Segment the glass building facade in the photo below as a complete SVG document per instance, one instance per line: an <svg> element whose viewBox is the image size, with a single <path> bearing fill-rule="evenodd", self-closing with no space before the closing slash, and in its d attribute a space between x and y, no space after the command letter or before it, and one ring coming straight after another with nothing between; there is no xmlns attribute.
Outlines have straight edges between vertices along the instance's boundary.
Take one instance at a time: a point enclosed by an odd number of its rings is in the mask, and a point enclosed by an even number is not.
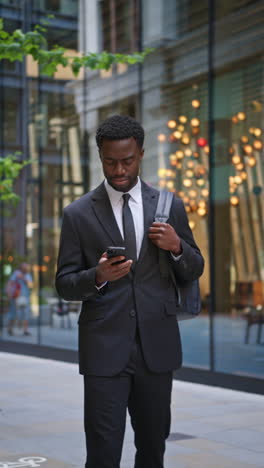
<svg viewBox="0 0 264 468"><path fill-rule="evenodd" d="M185 369L218 375L231 381L240 376L248 382L260 382L264 377L264 335L261 330L264 319L264 199L263 195L264 173L263 139L264 119L263 109L264 77L263 57L264 51L263 2L250 0L209 1L177 0L33 0L23 1L0 1L0 12L6 30L30 30L50 13L54 15L50 20L47 34L49 45L58 44L68 49L70 54L105 51L128 53L150 47L154 49L142 65L116 65L107 71L82 70L76 79L68 68L59 68L52 79L40 74L37 64L28 57L24 63L2 61L0 72L0 94L1 106L0 135L1 157L20 150L22 158L34 160L23 172L16 185L22 201L14 208L2 203L0 224L1 246L1 343L45 346L76 351L77 347L77 331L78 303L65 303L58 298L54 286L54 281L63 207L100 183L103 177L95 141L95 132L100 120L116 113L128 114L141 121L146 131L145 150L141 176L149 184L172 191L183 198L195 238L205 258L206 264L200 283L202 298L202 313L198 319L180 323L183 345ZM30 337L21 336L19 330L11 338L7 333L8 303L5 292L5 284L10 274L22 260L31 264L34 283L31 299Z"/></svg>

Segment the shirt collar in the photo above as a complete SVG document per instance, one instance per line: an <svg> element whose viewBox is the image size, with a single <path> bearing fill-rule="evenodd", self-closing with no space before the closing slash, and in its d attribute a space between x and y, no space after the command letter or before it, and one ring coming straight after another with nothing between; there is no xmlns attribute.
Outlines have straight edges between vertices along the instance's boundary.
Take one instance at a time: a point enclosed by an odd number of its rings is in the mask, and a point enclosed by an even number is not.
<svg viewBox="0 0 264 468"><path fill-rule="evenodd" d="M140 203L141 199L141 181L139 177L136 184L130 191L126 192L121 192L116 190L108 183L106 178L104 182L106 190L108 194L110 201L112 205L118 205L124 193L128 193L129 193L131 197L136 203Z"/></svg>

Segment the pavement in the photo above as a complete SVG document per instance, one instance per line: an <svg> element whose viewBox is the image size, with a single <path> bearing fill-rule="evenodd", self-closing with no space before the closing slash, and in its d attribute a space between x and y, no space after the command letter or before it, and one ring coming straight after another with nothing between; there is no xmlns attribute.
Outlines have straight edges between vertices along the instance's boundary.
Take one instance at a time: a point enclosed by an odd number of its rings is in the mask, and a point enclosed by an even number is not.
<svg viewBox="0 0 264 468"><path fill-rule="evenodd" d="M0 357L0 468L38 467L45 468L84 468L85 448L82 407L83 395L82 378L78 373L78 366L74 364L1 352ZM264 468L264 396L179 381L174 380L172 397L172 417L171 434L167 443L165 462L165 468ZM133 468L134 450L132 429L128 417L121 468Z"/></svg>

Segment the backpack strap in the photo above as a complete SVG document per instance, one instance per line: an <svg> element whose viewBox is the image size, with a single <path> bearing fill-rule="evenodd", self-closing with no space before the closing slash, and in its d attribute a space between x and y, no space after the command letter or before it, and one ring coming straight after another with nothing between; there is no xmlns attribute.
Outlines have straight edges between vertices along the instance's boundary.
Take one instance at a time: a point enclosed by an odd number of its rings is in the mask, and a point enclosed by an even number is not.
<svg viewBox="0 0 264 468"><path fill-rule="evenodd" d="M155 222L162 222L166 223L169 217L172 202L173 198L173 194L172 192L168 192L164 190L160 190L159 198L156 212L155 217Z"/></svg>
<svg viewBox="0 0 264 468"><path fill-rule="evenodd" d="M172 203L173 197L174 196L172 192L168 192L164 190L160 190L159 198L155 216L155 222L162 222L166 223L169 217L171 207ZM168 256L166 251L159 248L158 254L159 256L159 265L161 276L164 278L170 278L174 286L177 293L178 305L182 304L181 303L181 296L179 288L177 286L176 280L173 272L169 264Z"/></svg>

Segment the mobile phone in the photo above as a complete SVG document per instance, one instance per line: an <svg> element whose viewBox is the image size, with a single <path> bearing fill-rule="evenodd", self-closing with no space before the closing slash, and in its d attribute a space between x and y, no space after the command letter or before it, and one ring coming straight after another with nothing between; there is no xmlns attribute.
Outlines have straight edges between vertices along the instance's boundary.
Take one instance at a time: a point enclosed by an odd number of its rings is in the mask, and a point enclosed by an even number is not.
<svg viewBox="0 0 264 468"><path fill-rule="evenodd" d="M111 258L119 256L124 256L126 257L126 249L125 247L111 246L109 248L108 246L106 251L108 259L109 258ZM117 264L122 263L126 261L126 258L125 259L114 263L115 264Z"/></svg>

